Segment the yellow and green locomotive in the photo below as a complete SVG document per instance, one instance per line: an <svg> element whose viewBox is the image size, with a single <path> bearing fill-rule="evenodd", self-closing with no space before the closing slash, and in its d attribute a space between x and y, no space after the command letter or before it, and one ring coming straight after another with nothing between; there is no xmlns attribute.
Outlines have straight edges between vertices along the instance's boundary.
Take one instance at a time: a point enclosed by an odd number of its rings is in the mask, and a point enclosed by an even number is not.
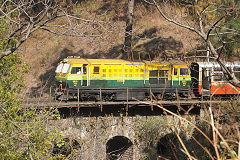
<svg viewBox="0 0 240 160"><path fill-rule="evenodd" d="M181 96L187 95L191 84L191 76L187 65L182 62L168 62L164 63L144 61L140 62L134 62L126 60L114 59L90 59L71 57L67 57L58 64L56 71L57 88L56 93L56 99L66 100L77 97L82 100L104 100L108 101L121 100L130 100L137 99L142 100L151 94L159 98L163 96L166 98L172 98L176 97L176 93Z"/></svg>

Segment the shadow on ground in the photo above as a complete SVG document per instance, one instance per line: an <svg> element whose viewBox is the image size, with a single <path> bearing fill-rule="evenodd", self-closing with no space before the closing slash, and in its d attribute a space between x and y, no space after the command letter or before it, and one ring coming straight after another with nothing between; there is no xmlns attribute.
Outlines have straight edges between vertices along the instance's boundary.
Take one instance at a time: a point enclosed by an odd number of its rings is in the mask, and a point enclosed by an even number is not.
<svg viewBox="0 0 240 160"><path fill-rule="evenodd" d="M49 93L51 88L54 93L53 88L55 88L55 70L59 61L69 56L79 56L82 58L89 58L96 59L100 58L113 59L123 59L132 61L153 60L167 60L171 58L175 58L181 56L182 56L181 51L183 44L179 41L173 40L175 39L171 37L165 38L157 36L157 28L152 28L143 32L143 33L138 35L133 38L133 44L139 44L134 46L132 52L124 56L122 49L123 49L123 45L114 46L106 52L101 51L94 54L90 54L86 53L82 50L75 52L66 48L64 48L61 52L59 59L56 59L51 65L52 67L39 77L42 85L40 86L31 88L30 95L34 97L40 97L44 93Z"/></svg>

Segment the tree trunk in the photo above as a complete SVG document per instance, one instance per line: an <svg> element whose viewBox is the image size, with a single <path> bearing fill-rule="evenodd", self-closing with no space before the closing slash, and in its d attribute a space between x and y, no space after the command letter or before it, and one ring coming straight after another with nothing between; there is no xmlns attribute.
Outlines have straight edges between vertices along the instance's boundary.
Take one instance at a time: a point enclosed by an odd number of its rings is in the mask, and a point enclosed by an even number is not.
<svg viewBox="0 0 240 160"><path fill-rule="evenodd" d="M131 51L132 35L132 30L133 20L134 4L134 0L128 0L128 9L126 23L125 38L123 50L123 54L125 55L128 54L128 56Z"/></svg>
<svg viewBox="0 0 240 160"><path fill-rule="evenodd" d="M70 14L72 13L72 0L66 0L67 9L67 13Z"/></svg>

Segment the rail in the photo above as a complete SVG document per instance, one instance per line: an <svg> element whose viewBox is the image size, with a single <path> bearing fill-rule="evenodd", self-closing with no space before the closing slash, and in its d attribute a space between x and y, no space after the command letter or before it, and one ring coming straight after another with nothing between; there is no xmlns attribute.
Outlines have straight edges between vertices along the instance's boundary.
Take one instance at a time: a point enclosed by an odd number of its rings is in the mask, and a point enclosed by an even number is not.
<svg viewBox="0 0 240 160"><path fill-rule="evenodd" d="M136 101L92 101L66 101L68 102L62 101L56 101L49 99L34 99L36 100L31 99L29 100L25 100L23 103L23 107L27 107L46 108L52 107L61 108L70 108L79 107L77 108L86 107L99 107L108 106L121 105L129 107L127 106L131 105L134 106L138 106L155 105L155 106L159 105L168 106L185 105L204 104L208 104L212 103L213 104L218 104L223 103L226 101L215 100L211 101L207 100L183 100L169 101L165 100L159 101L152 101L148 100L140 101L136 100Z"/></svg>

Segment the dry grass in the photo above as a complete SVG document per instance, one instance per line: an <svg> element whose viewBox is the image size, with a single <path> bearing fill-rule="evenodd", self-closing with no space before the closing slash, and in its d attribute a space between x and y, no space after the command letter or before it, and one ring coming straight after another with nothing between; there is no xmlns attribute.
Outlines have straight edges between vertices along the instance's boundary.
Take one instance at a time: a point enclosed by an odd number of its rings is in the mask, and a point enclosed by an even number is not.
<svg viewBox="0 0 240 160"><path fill-rule="evenodd" d="M57 64L60 58L63 58L68 55L78 55L86 57L103 58L107 57L108 58L114 56L120 58L125 56L121 54L121 48L124 40L125 20L124 16L126 8L126 2L122 1L116 5L115 2L109 1L108 3L101 1L97 2L93 1L88 1L74 7L74 12L78 15L87 19L94 19L106 21L112 23L120 28L120 32L112 34L106 35L100 38L92 38L57 36L42 30L35 32L24 44L19 51L21 56L23 56L25 61L29 64L31 68L29 74L25 75L27 87L29 89L43 85L42 83L46 83L47 76L55 76L53 71ZM153 8L147 9L142 5L137 4L135 11L135 16L133 29L133 33L135 37L134 45L133 46L135 51L140 52L154 52L159 53L163 50L158 50L157 46L161 46L167 54L185 54L189 51L194 49L200 43L196 36L188 31L180 28L163 20L156 10ZM173 50L175 43L181 44L178 50ZM63 23L65 20L58 20L58 23ZM147 32L155 29L154 33L147 33ZM172 46L168 41L174 41ZM140 39L139 35L144 35ZM52 69L52 72L47 72Z"/></svg>

